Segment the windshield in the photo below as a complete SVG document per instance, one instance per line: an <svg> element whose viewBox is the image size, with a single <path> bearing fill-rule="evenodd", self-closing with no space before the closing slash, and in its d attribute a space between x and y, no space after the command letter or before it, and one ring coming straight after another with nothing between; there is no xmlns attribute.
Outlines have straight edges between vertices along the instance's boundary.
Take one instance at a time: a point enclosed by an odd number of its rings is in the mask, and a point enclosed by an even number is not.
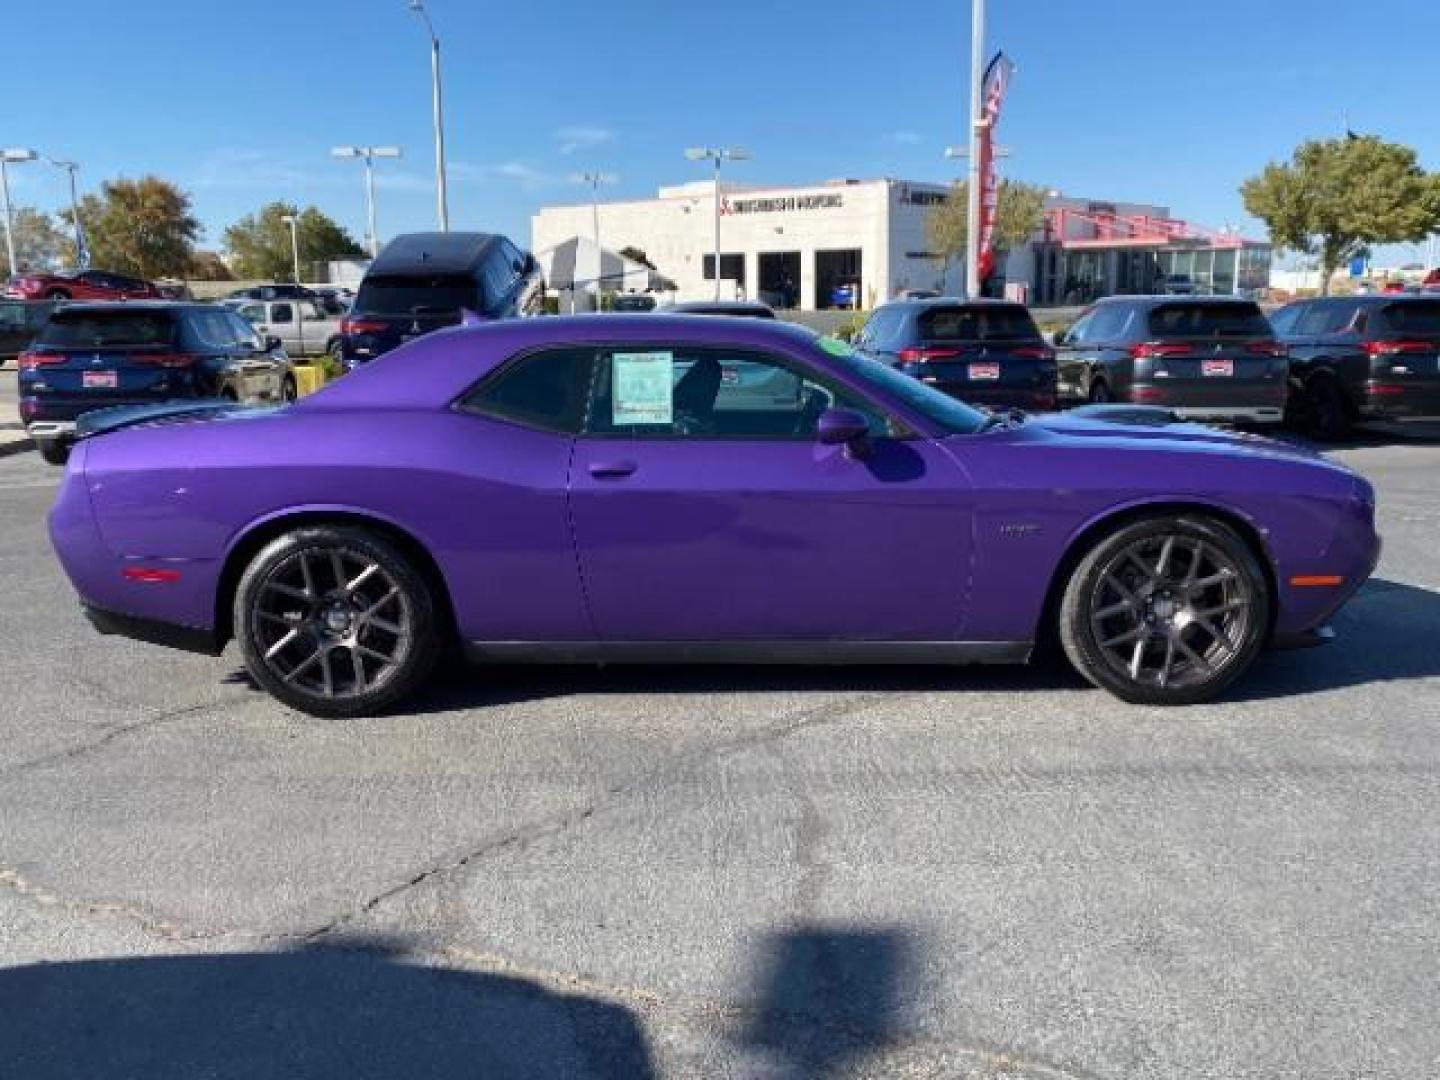
<svg viewBox="0 0 1440 1080"><path fill-rule="evenodd" d="M35 341L36 347L59 349L81 349L170 345L174 337L174 322L166 313L118 310L110 311L68 312L61 310L53 315Z"/></svg>
<svg viewBox="0 0 1440 1080"><path fill-rule="evenodd" d="M417 274L413 275L370 275L365 278L358 293L355 310L370 314L412 315L417 311L455 312L462 308L479 311L482 307L478 286L474 279L462 274Z"/></svg>
<svg viewBox="0 0 1440 1080"><path fill-rule="evenodd" d="M973 434L985 427L988 415L884 364L861 355L845 343L833 338L818 338L816 344L845 370L886 395L899 400L925 417L949 434Z"/></svg>

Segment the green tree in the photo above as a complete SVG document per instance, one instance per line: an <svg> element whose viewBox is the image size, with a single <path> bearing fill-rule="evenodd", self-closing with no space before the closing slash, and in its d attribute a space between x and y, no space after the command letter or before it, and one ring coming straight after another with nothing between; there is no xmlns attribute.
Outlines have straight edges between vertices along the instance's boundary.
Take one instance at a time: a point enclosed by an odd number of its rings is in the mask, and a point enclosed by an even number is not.
<svg viewBox="0 0 1440 1080"><path fill-rule="evenodd" d="M187 275L190 280L207 281L229 281L234 279L229 268L217 252L196 250L192 255Z"/></svg>
<svg viewBox="0 0 1440 1080"><path fill-rule="evenodd" d="M55 221L50 215L29 207L15 208L12 215L13 240L19 271L38 270L50 270L73 261L73 243L58 229ZM0 282L13 275L4 245L0 243Z"/></svg>
<svg viewBox="0 0 1440 1080"><path fill-rule="evenodd" d="M1428 173L1419 166L1415 150L1371 136L1350 136L1343 138L1307 141L1296 149L1289 164L1269 163L1262 173L1244 182L1240 189L1247 212L1266 223L1275 245L1319 257L1322 293L1328 293L1331 275L1349 260L1368 254L1371 245L1419 241L1440 229L1440 174Z"/></svg>
<svg viewBox="0 0 1440 1080"><path fill-rule="evenodd" d="M1047 188L1002 178L999 183L993 244L998 251L1009 251L1025 243L1043 223ZM968 183L962 180L953 186L946 201L933 209L926 223L931 249L950 258L965 253L968 230Z"/></svg>
<svg viewBox="0 0 1440 1080"><path fill-rule="evenodd" d="M294 204L274 201L237 222L225 230L224 244L231 257L232 268L239 277L289 281L294 278L290 227L283 219L289 215L297 218L297 240L302 276L314 262L336 259L363 257L366 253L347 231L324 213L313 207L300 211Z"/></svg>
<svg viewBox="0 0 1440 1080"><path fill-rule="evenodd" d="M194 245L201 233L201 223L191 214L191 197L175 185L154 175L132 180L122 178L104 183L99 194L85 195L80 201L79 212L95 267L148 278L185 277ZM68 209L59 216L68 224L72 218Z"/></svg>

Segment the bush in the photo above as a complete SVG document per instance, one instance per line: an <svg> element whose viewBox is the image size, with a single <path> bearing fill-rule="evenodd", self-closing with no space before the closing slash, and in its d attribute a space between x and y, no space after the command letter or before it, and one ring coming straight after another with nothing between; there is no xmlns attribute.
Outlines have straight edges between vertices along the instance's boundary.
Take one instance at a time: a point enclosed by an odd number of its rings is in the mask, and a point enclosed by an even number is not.
<svg viewBox="0 0 1440 1080"><path fill-rule="evenodd" d="M867 320L867 315L863 312L853 312L847 316L845 320L837 326L834 332L834 336L845 341L852 341L859 335Z"/></svg>

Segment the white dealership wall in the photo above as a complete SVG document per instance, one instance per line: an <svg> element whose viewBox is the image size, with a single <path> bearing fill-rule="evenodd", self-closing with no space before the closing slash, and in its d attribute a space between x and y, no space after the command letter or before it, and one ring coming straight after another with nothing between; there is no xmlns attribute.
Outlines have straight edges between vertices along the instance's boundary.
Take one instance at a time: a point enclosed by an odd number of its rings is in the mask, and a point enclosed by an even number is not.
<svg viewBox="0 0 1440 1080"><path fill-rule="evenodd" d="M817 306L816 256L818 252L857 249L861 252L861 294L866 306L884 301L906 288L931 288L954 293L962 284L957 266L930 255L925 234L926 216L948 189L941 185L884 179L867 181L840 180L800 187L766 188L723 182L720 187L722 255L744 255L746 292L753 299L759 287L761 253L798 252L800 256L799 307L807 309ZM680 299L705 299L713 295L714 283L704 278L704 257L714 250L715 183L704 181L660 188L656 199L599 203L599 242L610 251L632 246L642 249L660 272L676 281ZM593 224L591 203L544 207L532 219L532 250L546 250L574 236L592 237ZM726 296L734 289L722 282Z"/></svg>

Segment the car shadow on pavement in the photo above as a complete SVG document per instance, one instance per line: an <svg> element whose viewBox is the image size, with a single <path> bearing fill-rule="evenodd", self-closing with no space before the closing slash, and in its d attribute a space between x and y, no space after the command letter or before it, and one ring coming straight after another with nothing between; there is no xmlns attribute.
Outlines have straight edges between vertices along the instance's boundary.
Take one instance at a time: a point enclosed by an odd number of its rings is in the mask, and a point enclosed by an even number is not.
<svg viewBox="0 0 1440 1080"><path fill-rule="evenodd" d="M903 1040L906 1026L903 1007L917 951L914 935L904 930L855 928L843 929L806 926L765 939L759 948L760 974L755 1008L738 1041L762 1052L783 1069L781 1075L818 1080L836 1075L865 1075L864 1060Z"/></svg>
<svg viewBox="0 0 1440 1080"><path fill-rule="evenodd" d="M1380 683L1440 677L1440 652L1435 645L1440 636L1440 593L1393 581L1372 578L1341 611L1333 622L1337 637L1333 643L1313 649L1262 654L1255 667L1226 694L1226 700L1252 701Z"/></svg>
<svg viewBox="0 0 1440 1080"><path fill-rule="evenodd" d="M132 958L37 964L0 971L0 1075L28 1080L98 1080L292 1077L309 1079L506 1077L645 1080L656 1075L639 1022L625 1007L582 996L556 994L528 980L408 963L381 942L343 948L308 948L286 952Z"/></svg>
<svg viewBox="0 0 1440 1080"><path fill-rule="evenodd" d="M1285 429L1255 432L1304 448L1326 454L1353 449L1405 446L1425 447L1440 444L1440 424L1432 423L1416 424L1372 424L1355 427L1343 438L1326 441L1318 441Z"/></svg>

